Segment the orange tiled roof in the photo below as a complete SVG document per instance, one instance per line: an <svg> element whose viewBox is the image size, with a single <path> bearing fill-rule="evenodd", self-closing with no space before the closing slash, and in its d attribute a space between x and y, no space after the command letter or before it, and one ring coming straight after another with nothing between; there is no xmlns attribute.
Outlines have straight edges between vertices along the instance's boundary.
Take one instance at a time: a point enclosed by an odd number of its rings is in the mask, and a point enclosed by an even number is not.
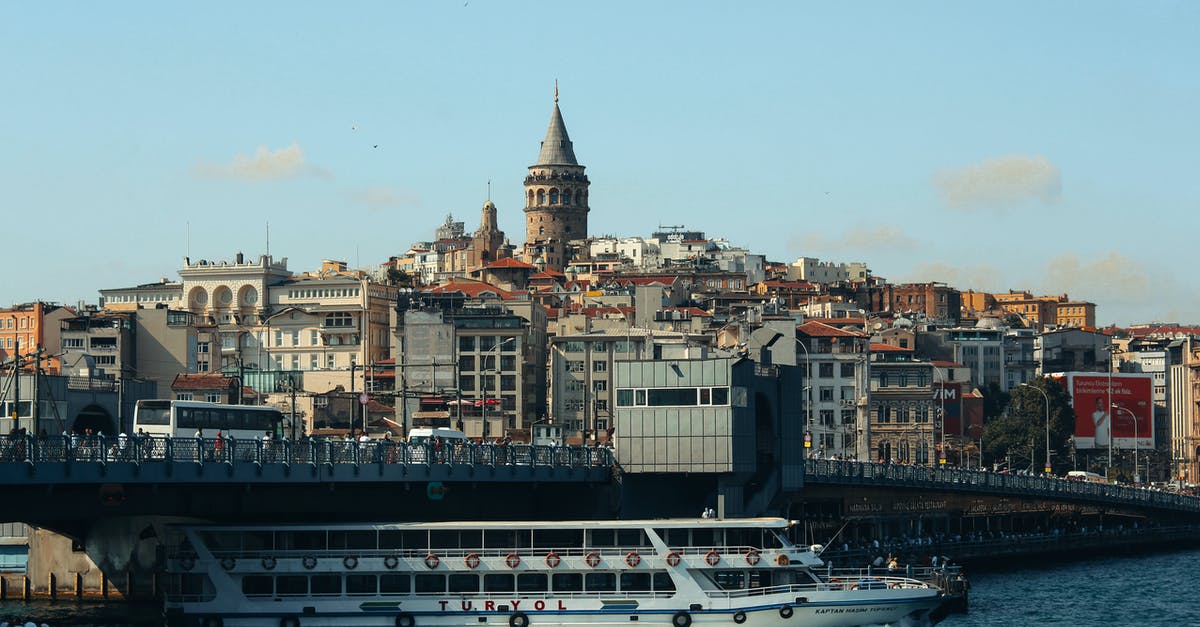
<svg viewBox="0 0 1200 627"><path fill-rule="evenodd" d="M507 256L506 258L500 259L488 264L485 268L489 269L536 269L536 266Z"/></svg>
<svg viewBox="0 0 1200 627"><path fill-rule="evenodd" d="M843 330L821 322L810 321L796 327L798 331L810 337L865 337L865 334Z"/></svg>
<svg viewBox="0 0 1200 627"><path fill-rule="evenodd" d="M422 289L425 293L438 294L459 293L472 298L477 298L485 292L494 294L502 300L510 300L516 297L511 293L487 283L456 278L441 284Z"/></svg>
<svg viewBox="0 0 1200 627"><path fill-rule="evenodd" d="M171 387L172 390L195 390L199 389L208 390L227 389L235 385L235 378L218 374L178 374L172 382Z"/></svg>
<svg viewBox="0 0 1200 627"><path fill-rule="evenodd" d="M900 347L889 344L873 342L870 345L870 352L913 352L913 349Z"/></svg>

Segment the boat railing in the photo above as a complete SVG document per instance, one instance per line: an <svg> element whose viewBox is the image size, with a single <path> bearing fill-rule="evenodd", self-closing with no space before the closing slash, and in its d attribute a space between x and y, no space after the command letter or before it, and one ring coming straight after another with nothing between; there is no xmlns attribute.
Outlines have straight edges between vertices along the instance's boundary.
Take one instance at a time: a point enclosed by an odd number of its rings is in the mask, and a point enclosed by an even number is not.
<svg viewBox="0 0 1200 627"><path fill-rule="evenodd" d="M342 558L350 556L361 558L383 558L388 557L422 559L431 553L442 560L464 558L472 554L480 558L501 558L513 553L523 558L543 558L552 553L560 557L584 557L592 553L605 557L623 557L634 552L644 559L660 555L653 546L629 546L580 547L460 548L341 548L301 549L233 548L210 550L215 559L233 558L238 560L272 558L285 559L310 557L319 558ZM682 557L702 557L712 552L722 556L733 555L743 556L755 552L761 555L764 551L756 547L732 545L707 547L672 547L667 552L676 552Z"/></svg>
<svg viewBox="0 0 1200 627"><path fill-rule="evenodd" d="M781 594L800 594L814 592L909 588L910 589L927 589L935 587L925 582L905 577L884 576L837 577L827 581L816 583L799 583L731 590L710 590L706 592L710 597L727 598L740 598Z"/></svg>

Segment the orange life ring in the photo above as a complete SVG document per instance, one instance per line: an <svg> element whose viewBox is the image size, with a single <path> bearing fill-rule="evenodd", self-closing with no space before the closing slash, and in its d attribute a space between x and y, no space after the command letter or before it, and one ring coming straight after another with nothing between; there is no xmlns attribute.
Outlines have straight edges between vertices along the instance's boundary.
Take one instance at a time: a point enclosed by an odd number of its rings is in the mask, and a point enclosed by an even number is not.
<svg viewBox="0 0 1200 627"><path fill-rule="evenodd" d="M552 551L547 554L545 558L545 562L548 567L553 569L557 567L561 563L561 559L559 555Z"/></svg>
<svg viewBox="0 0 1200 627"><path fill-rule="evenodd" d="M751 549L746 552L745 557L747 564L754 566L758 564L760 560L760 555L758 551L754 549Z"/></svg>
<svg viewBox="0 0 1200 627"><path fill-rule="evenodd" d="M779 554L776 559L776 564L779 566L788 566L790 563L790 558L784 554Z"/></svg>
<svg viewBox="0 0 1200 627"><path fill-rule="evenodd" d="M720 562L720 558L719 554L715 551L709 551L705 557L705 562L710 566L716 566Z"/></svg>
<svg viewBox="0 0 1200 627"><path fill-rule="evenodd" d="M632 551L626 554L625 559L626 564L631 568L636 567L641 563L641 557L636 551Z"/></svg>
<svg viewBox="0 0 1200 627"><path fill-rule="evenodd" d="M424 559L425 566L430 569L435 569L439 566L440 562L440 558L435 554L431 553L427 553Z"/></svg>
<svg viewBox="0 0 1200 627"><path fill-rule="evenodd" d="M681 561L681 557L678 552L673 551L668 553L665 559L668 566L673 567L678 566Z"/></svg>
<svg viewBox="0 0 1200 627"><path fill-rule="evenodd" d="M518 567L521 562L520 558L517 554L513 553L509 553L505 558L505 563L510 569L514 569Z"/></svg>
<svg viewBox="0 0 1200 627"><path fill-rule="evenodd" d="M589 567L594 568L598 566L601 560L599 555L595 552L588 552L585 557L585 562Z"/></svg>
<svg viewBox="0 0 1200 627"><path fill-rule="evenodd" d="M470 553L465 557L464 562L466 566L470 569L475 569L480 563L480 559L478 555L474 553Z"/></svg>

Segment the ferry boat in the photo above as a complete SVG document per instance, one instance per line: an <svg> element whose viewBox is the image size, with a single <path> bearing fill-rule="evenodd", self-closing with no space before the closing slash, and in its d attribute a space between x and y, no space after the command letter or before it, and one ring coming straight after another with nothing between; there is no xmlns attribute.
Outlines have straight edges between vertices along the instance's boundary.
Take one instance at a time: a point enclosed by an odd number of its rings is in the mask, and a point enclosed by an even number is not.
<svg viewBox="0 0 1200 627"><path fill-rule="evenodd" d="M503 625L510 626L657 625L838 626L877 624L908 625L928 624L942 597L937 587L913 578L860 573L835 577L812 549L787 540L791 521L776 518L700 519L530 522L486 522L269 526L187 525L174 528L176 537L169 549L166 606L168 625L193 627L430 626Z"/></svg>

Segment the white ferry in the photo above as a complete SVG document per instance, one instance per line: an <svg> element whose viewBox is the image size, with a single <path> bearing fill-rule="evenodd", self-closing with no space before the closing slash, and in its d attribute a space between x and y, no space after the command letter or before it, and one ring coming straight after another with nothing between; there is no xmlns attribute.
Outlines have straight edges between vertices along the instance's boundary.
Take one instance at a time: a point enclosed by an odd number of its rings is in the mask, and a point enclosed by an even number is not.
<svg viewBox="0 0 1200 627"><path fill-rule="evenodd" d="M841 626L875 624L927 624L941 600L938 588L917 579L858 573L835 577L809 547L795 545L786 538L791 522L776 518L531 522L485 522L279 526L180 526L178 545L171 548L166 612L169 626L225 627L376 626L392 627L490 625L526 626L655 625Z"/></svg>

